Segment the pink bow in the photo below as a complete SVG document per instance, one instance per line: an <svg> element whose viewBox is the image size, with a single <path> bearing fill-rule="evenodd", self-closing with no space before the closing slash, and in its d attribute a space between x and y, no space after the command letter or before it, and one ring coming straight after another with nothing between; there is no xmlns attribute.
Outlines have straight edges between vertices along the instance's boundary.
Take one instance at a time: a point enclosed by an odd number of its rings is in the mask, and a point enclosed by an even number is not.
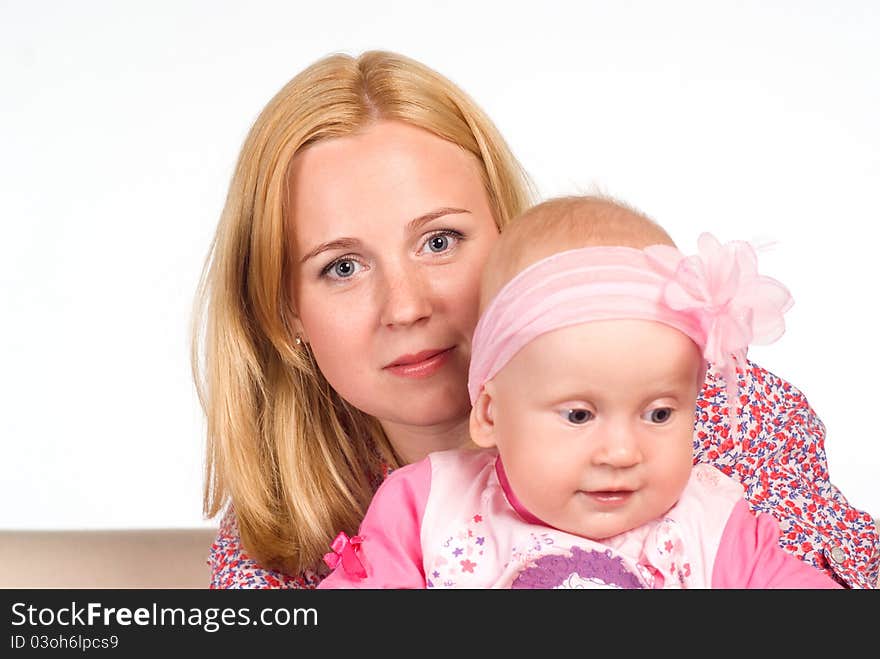
<svg viewBox="0 0 880 659"><path fill-rule="evenodd" d="M734 241L722 245L712 234L702 233L698 240L698 254L684 258L677 249L661 245L652 246L644 250L655 268L671 277L663 290L663 301L670 309L693 314L700 318L705 335L704 358L719 368L725 378L731 416L735 410L737 390L736 366L745 367L749 344L768 344L777 340L785 330L783 314L791 308L793 301L786 287L776 280L758 273L756 252L748 242Z"/></svg>
<svg viewBox="0 0 880 659"><path fill-rule="evenodd" d="M323 557L324 562L332 569L335 569L341 561L344 571L348 574L362 579L366 578L367 574L357 554L363 539L359 536L354 536L349 538L345 532L340 532L333 541L331 545L332 552L326 553Z"/></svg>

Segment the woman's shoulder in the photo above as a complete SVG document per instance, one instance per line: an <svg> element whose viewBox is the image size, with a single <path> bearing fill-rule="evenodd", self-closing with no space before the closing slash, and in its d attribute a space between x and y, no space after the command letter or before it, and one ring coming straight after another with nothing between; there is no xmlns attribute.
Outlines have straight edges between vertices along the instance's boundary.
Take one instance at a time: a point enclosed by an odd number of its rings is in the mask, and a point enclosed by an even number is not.
<svg viewBox="0 0 880 659"><path fill-rule="evenodd" d="M298 575L288 575L279 571L263 567L246 553L242 545L237 521L234 511L230 506L222 517L216 538L210 549L209 564L211 568L211 578L209 588L214 589L312 589L317 587L323 577L314 571L310 570Z"/></svg>
<svg viewBox="0 0 880 659"><path fill-rule="evenodd" d="M695 457L698 461L714 465L743 484L747 501L753 511L771 513L781 526L780 545L789 552L853 587L872 587L877 582L880 559L880 539L870 514L854 508L831 480L825 450L825 426L810 405L805 394L789 382L751 361L739 374L738 426L732 430L727 422L725 386L717 371L710 367L699 399L694 434Z"/></svg>

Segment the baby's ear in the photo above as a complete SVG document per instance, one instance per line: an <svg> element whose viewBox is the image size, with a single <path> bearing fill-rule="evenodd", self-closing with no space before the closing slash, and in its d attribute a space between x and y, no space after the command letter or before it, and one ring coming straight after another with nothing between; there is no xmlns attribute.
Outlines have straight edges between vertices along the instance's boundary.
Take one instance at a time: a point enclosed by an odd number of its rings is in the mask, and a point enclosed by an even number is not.
<svg viewBox="0 0 880 659"><path fill-rule="evenodd" d="M496 446L494 429L495 430L492 407L491 383L487 383L482 389L471 410L469 426L471 439L477 445L484 448Z"/></svg>

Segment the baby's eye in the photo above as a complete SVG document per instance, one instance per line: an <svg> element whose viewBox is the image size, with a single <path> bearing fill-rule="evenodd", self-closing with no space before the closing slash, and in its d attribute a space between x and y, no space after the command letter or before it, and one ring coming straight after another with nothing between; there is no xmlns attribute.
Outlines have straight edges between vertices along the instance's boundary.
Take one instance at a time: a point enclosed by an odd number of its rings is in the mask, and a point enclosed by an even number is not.
<svg viewBox="0 0 880 659"><path fill-rule="evenodd" d="M669 421L673 413L672 408L666 407L660 407L649 410L645 415L650 422L656 424L663 424Z"/></svg>
<svg viewBox="0 0 880 659"><path fill-rule="evenodd" d="M330 263L321 271L321 275L336 280L346 279L351 277L364 267L358 262L350 257L342 257Z"/></svg>
<svg viewBox="0 0 880 659"><path fill-rule="evenodd" d="M562 416L570 423L577 425L581 425L587 422L593 418L593 413L586 409L582 408L566 409L562 411Z"/></svg>
<svg viewBox="0 0 880 659"><path fill-rule="evenodd" d="M450 230L442 230L432 234L428 237L420 250L422 252L427 251L434 254L441 254L453 249L462 238L462 234L456 231Z"/></svg>

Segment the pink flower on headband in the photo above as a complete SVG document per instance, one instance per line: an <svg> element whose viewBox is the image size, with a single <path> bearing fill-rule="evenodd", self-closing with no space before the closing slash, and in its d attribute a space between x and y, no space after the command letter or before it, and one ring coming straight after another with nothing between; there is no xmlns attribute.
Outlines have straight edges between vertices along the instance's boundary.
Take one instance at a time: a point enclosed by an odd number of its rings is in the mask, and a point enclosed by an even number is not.
<svg viewBox="0 0 880 659"><path fill-rule="evenodd" d="M663 245L650 246L644 251L654 267L670 279L663 291L663 302L671 309L697 315L706 334L704 358L724 370L735 371L735 363L745 364L749 344L768 344L778 339L785 330L783 315L794 304L789 292L778 280L758 274L756 252L748 242L734 241L722 245L712 234L702 233L698 240L698 255L684 257L674 248Z"/></svg>

